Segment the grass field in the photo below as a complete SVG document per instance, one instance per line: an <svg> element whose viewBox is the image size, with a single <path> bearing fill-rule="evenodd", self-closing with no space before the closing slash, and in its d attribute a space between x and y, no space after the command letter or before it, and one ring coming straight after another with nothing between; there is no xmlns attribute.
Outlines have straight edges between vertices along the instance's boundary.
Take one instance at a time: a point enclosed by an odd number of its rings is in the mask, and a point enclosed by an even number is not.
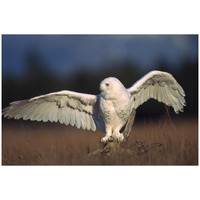
<svg viewBox="0 0 200 200"><path fill-rule="evenodd" d="M89 131L79 130L73 127L57 124L59 123L43 123L24 121L20 120L16 121L12 120L3 120L2 127L2 165L198 165L198 120L194 118L190 119L174 119L173 123L166 117L164 117L159 120L154 120L143 122L136 121L132 129L132 132L127 143L127 147L131 148L135 141L142 141L146 146L155 143L161 143L164 147L164 151L151 151L141 154L117 155L107 158L101 156L94 158L87 157L87 154L94 151L100 146L99 141L104 134L99 131L95 132Z"/></svg>

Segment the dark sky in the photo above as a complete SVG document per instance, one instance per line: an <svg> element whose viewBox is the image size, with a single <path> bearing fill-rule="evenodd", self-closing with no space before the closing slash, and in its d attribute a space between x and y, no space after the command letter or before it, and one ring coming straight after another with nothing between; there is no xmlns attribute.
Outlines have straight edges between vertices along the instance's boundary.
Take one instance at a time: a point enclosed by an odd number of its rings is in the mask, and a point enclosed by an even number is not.
<svg viewBox="0 0 200 200"><path fill-rule="evenodd" d="M21 78L26 70L27 64L26 58L28 53L32 52L36 52L40 57L47 68L46 70L54 73L55 75L60 76L63 74L73 75L86 67L93 71L99 68L107 66L110 64L126 61L138 63L140 67L151 70L155 68L159 60L162 59L172 67L180 67L181 60L184 58L197 59L198 53L198 35L2 35L2 58L3 60L2 65L3 77L11 76Z"/></svg>

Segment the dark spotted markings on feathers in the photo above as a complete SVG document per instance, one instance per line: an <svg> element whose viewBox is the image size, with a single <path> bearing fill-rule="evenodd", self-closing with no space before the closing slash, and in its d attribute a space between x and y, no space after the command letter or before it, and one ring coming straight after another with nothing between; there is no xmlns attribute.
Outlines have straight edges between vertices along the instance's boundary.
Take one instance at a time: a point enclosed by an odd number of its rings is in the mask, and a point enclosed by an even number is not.
<svg viewBox="0 0 200 200"><path fill-rule="evenodd" d="M104 79L100 84L100 89L101 93L97 95L85 94L66 90L39 96L26 100L17 101L10 103L10 105L3 110L4 117L9 118L37 121L49 122L59 122L62 124L70 125L89 130L95 131L97 127L107 134L101 140L101 142L106 143L111 139L122 141L124 140L124 134L119 132L127 122L131 114L132 109L136 109L150 98L155 99L169 106L173 107L175 113L183 112L183 108L185 105L185 94L182 88L173 77L172 75L166 72L156 71L151 71L140 79L133 85L127 89L124 86L117 78L111 77Z"/></svg>

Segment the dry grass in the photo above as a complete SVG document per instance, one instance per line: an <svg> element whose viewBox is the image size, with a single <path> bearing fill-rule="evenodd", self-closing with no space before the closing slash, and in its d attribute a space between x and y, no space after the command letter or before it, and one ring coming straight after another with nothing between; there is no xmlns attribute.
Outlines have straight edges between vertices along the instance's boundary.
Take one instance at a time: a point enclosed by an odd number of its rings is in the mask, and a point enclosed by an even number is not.
<svg viewBox="0 0 200 200"><path fill-rule="evenodd" d="M4 120L2 124L2 164L5 165L198 165L198 123L197 119L174 120L172 124L166 117L158 120L141 123L136 121L132 129L132 131L127 144L129 148L136 141L141 141L148 145L156 142L164 144L165 152L154 151L150 151L140 155L136 153L131 155L114 155L109 158L102 157L92 158L85 156L99 147L99 140L104 134L99 131L95 132L86 131L54 123L43 123L23 121Z"/></svg>

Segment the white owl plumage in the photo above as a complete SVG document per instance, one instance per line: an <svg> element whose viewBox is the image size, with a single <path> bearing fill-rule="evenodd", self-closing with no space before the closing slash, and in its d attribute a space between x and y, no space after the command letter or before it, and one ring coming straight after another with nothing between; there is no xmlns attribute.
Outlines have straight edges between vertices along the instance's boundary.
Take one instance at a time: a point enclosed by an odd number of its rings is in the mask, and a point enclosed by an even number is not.
<svg viewBox="0 0 200 200"><path fill-rule="evenodd" d="M127 90L118 79L112 77L104 79L100 84L100 90L102 92L98 95L93 95L74 92L66 90L39 96L26 100L17 101L10 103L10 105L3 110L4 117L17 119L32 120L47 122L47 121L54 122L59 122L62 124L70 125L89 130L96 131L96 126L101 130L107 134L100 140L105 143L111 138L111 137L123 142L124 136L120 131L129 119L132 109L137 109L142 104L151 98L155 99L169 106L172 106L176 113L183 112L183 108L185 105L185 94L182 88L173 77L172 75L166 72L156 71L152 71L144 76L128 89Z"/></svg>

